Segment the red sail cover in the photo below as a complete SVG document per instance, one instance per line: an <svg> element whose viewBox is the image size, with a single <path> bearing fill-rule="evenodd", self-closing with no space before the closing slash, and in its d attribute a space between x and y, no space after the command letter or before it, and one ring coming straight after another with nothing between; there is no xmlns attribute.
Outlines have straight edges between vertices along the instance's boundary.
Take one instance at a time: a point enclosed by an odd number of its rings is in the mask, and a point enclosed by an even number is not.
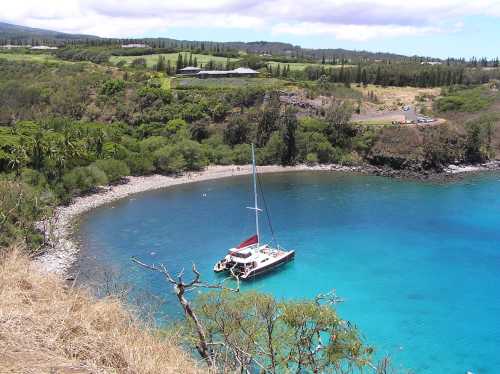
<svg viewBox="0 0 500 374"><path fill-rule="evenodd" d="M241 243L235 248L240 249L241 249L257 243L258 241L258 236L256 235L253 236L247 239Z"/></svg>

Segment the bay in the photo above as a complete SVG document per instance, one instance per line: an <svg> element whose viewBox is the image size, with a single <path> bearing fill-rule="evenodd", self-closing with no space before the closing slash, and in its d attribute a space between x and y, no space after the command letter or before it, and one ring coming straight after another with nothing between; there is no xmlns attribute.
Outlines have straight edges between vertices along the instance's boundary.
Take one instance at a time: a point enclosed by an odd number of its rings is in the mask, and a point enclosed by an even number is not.
<svg viewBox="0 0 500 374"><path fill-rule="evenodd" d="M277 298L304 299L333 289L346 301L337 307L339 314L358 326L368 343L375 346L379 355L390 355L396 367L409 368L419 373L496 373L500 365L500 176L494 173L469 176L461 180L444 183L422 182L327 172L300 172L261 175L274 231L281 246L296 250L296 260L274 273L246 283L244 287L274 294ZM132 265L130 257L136 256L147 262L163 263L174 273L195 263L206 280L220 280L212 271L213 264L232 246L254 233L252 212L244 208L252 205L251 183L248 176L195 183L137 195L94 210L83 217L76 235L83 248L77 266L82 275L96 269L109 269L127 283L157 295L169 294L170 290L161 277ZM179 308L171 299L164 307L175 319ZM268 240L273 239L269 228L263 224L263 237Z"/></svg>

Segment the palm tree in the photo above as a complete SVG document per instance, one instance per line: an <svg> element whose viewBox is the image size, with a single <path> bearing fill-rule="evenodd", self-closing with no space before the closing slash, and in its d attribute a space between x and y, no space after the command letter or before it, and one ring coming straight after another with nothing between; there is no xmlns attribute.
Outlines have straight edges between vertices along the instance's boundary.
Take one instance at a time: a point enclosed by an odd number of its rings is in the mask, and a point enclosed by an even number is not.
<svg viewBox="0 0 500 374"><path fill-rule="evenodd" d="M9 167L16 172L16 176L19 176L20 170L28 164L29 160L25 147L21 144L14 146L9 154L8 168Z"/></svg>

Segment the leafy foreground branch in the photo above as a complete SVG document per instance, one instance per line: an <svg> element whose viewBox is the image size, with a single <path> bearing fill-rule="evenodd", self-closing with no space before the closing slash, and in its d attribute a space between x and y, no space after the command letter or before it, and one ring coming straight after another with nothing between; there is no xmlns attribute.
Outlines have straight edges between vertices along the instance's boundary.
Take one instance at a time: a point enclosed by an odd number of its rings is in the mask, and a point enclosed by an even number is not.
<svg viewBox="0 0 500 374"><path fill-rule="evenodd" d="M133 258L135 263L146 269L161 273L168 283L172 284L176 295L185 313L186 321L183 327L186 341L195 347L210 369L223 373L235 372L246 373L343 373L363 372L366 368L370 372L387 373L389 364L386 358L377 366L372 364L373 348L364 344L356 328L347 321L340 319L331 305L342 301L334 292L320 295L313 301L286 301L278 302L273 296L256 292L240 293L239 280L236 276L236 288L225 286L226 279L216 284L201 282L201 275L193 264L192 271L195 277L189 282L183 281L184 269L174 278L164 265L150 265ZM186 298L186 293L197 288L208 288L216 290L200 294L193 303Z"/></svg>

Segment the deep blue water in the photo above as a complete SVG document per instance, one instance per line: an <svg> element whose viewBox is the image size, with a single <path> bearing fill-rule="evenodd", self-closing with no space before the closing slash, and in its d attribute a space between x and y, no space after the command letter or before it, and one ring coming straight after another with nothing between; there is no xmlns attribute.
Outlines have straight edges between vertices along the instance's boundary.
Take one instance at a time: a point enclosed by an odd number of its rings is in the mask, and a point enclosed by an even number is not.
<svg viewBox="0 0 500 374"><path fill-rule="evenodd" d="M500 174L486 174L446 183L402 181L383 178L318 172L265 175L261 176L275 231L282 247L297 249L296 259L280 271L244 285L285 298L307 298L334 288L346 301L338 306L339 314L359 326L367 341L375 346L380 354L390 354L397 367L411 368L417 373L499 373L500 366ZM249 177L227 179L198 183L138 195L95 210L83 219L79 233L84 248L79 265L83 271L98 264L108 266L119 272L130 283L161 295L170 290L159 276L131 265L130 256L134 255L151 262L164 262L173 273L195 262L207 279L213 279L212 266L230 247L254 233L252 213L244 208L252 203ZM165 308L178 308L174 302Z"/></svg>

